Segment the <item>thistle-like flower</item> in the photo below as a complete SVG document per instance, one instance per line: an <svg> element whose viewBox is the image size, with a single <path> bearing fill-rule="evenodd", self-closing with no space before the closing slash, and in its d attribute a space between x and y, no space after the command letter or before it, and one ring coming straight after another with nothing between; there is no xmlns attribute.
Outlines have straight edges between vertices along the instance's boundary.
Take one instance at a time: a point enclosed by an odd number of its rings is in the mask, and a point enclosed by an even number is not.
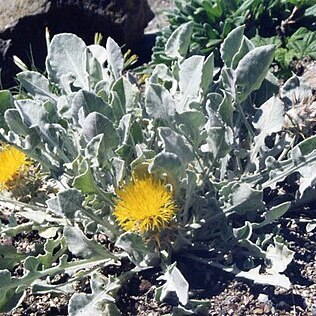
<svg viewBox="0 0 316 316"><path fill-rule="evenodd" d="M10 182L20 175L20 173L26 170L29 163L25 154L14 147L9 145L3 145L0 148L0 191L4 189L8 189Z"/></svg>
<svg viewBox="0 0 316 316"><path fill-rule="evenodd" d="M175 213L176 207L171 191L167 188L163 182L155 179L152 176L148 176L143 178L135 178L121 189L117 191L117 195L116 204L114 210L114 214L119 224L125 231L138 232L143 234L149 231L160 231L171 220Z"/></svg>

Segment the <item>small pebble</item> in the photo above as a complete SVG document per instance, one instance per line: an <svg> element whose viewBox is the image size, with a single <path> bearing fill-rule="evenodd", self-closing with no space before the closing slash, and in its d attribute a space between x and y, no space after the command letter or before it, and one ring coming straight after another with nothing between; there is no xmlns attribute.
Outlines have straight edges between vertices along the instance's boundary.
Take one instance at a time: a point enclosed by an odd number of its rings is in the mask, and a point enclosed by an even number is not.
<svg viewBox="0 0 316 316"><path fill-rule="evenodd" d="M257 299L259 299L257 300L262 303L266 303L270 300L269 299L268 295L261 293L260 293Z"/></svg>

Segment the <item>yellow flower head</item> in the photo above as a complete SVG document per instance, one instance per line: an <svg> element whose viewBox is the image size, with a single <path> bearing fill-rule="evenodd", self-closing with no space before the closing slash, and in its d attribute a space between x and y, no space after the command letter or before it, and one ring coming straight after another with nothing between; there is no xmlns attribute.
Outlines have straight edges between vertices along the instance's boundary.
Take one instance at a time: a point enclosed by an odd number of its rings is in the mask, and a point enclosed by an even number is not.
<svg viewBox="0 0 316 316"><path fill-rule="evenodd" d="M29 164L29 163L25 154L14 147L9 145L3 145L0 148L0 190L8 189L9 182L13 180L18 176L19 176L20 172L24 171Z"/></svg>
<svg viewBox="0 0 316 316"><path fill-rule="evenodd" d="M122 189L117 191L117 198L114 213L120 226L126 231L139 232L143 234L148 231L160 230L171 220L174 215L176 210L176 206L171 192L161 181L157 180L150 176L142 178L135 178L129 183L125 185Z"/></svg>

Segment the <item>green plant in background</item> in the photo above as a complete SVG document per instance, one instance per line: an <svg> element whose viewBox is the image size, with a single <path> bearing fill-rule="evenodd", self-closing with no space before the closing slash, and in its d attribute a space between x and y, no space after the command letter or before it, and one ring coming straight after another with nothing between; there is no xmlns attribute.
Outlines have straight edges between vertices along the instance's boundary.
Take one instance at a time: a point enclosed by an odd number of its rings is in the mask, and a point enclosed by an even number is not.
<svg viewBox="0 0 316 316"><path fill-rule="evenodd" d="M41 207L9 202L24 207L11 213L9 223L1 224L0 232L3 237L12 237L22 231L37 231L46 242L31 254L20 253L13 247L0 246L2 256L0 276L0 311L5 312L20 304L29 286L33 293L56 292L70 294L69 314L119 315L119 311L115 304L116 296L121 285L134 273L157 266L161 267L163 284L156 290L156 300L170 302L175 314L200 313L207 315L208 302L189 298L189 284L183 267L190 265L190 273L198 272L202 265L211 269L220 269L259 283L290 287L290 280L282 274L294 256L279 233L279 228L268 226L290 209L293 201L314 200L312 188L316 178L308 172L316 163L316 136L301 139L302 132L289 125L287 118L296 103L291 105L293 85L289 83L282 91L284 100L274 95L278 90L275 79L268 71L276 48L270 44L256 48L243 34L243 25L230 32L219 48L224 67L217 71L218 80L214 81L214 55L204 56L196 55L186 58L193 28L191 21L178 28L168 43L165 54L173 61L169 65L158 64L143 88L137 86L135 78L128 72L123 75L124 59L119 47L112 39L108 39L105 48L98 45L87 46L73 34L56 35L50 43L46 65L48 78L32 70L18 73L18 78L29 99L16 99L6 91L0 92L0 111L4 112L5 121L1 121L1 140L17 147L42 165L43 172L48 172L61 189ZM113 276L103 274L101 268L111 265L121 266L126 258L136 267ZM92 294L76 293L72 285L84 277L89 277ZM52 285L52 277L66 272L67 282ZM298 188L287 193L285 183L294 177ZM23 265L23 275L18 277L11 274L18 261ZM106 235L108 248L95 241L93 236ZM17 219L20 215L30 221L21 225ZM305 131L314 127L305 125Z"/></svg>
<svg viewBox="0 0 316 316"><path fill-rule="evenodd" d="M315 33L315 27L316 6L315 1L262 0L235 0L231 1L223 0L175 0L176 9L168 14L168 25L158 34L152 57L154 65L162 62L170 64L172 57L165 54L165 48L167 49L176 34L172 34L179 26L191 21L192 35L186 57L196 54L208 55L214 51L216 65L220 65L221 61L218 51L221 44L229 33L238 26L245 25L245 34L258 46L266 44L276 44L275 60L279 66L281 75L291 76L288 67L293 59L301 59L306 56L316 58Z"/></svg>

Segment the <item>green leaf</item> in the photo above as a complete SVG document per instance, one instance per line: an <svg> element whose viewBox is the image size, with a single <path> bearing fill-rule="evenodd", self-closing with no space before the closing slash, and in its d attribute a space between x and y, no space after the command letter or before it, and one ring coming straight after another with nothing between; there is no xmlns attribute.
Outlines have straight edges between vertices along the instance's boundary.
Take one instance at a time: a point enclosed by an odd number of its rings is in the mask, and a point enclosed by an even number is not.
<svg viewBox="0 0 316 316"><path fill-rule="evenodd" d="M68 247L69 251L76 256L81 257L85 259L91 259L98 260L99 258L103 258L107 257L109 258L116 259L116 256L112 254L109 250L95 241L87 238L80 229L72 226L66 226L63 233Z"/></svg>
<svg viewBox="0 0 316 316"><path fill-rule="evenodd" d="M153 160L150 164L148 169L150 173L167 173L167 175L171 175L174 179L179 179L183 171L182 163L180 159L176 154L167 152L161 152L155 156Z"/></svg>
<svg viewBox="0 0 316 316"><path fill-rule="evenodd" d="M12 281L11 273L7 270L1 270L0 273L1 286L0 287L1 291L0 292L0 312L9 312L13 309L17 307L21 303L25 296L25 293L22 291L16 291L16 289L12 287L10 287L10 285ZM14 278L12 279L16 280L18 279Z"/></svg>
<svg viewBox="0 0 316 316"><path fill-rule="evenodd" d="M316 4L314 4L314 5L307 8L306 9L304 13L305 16L312 16L312 17L316 16Z"/></svg>
<svg viewBox="0 0 316 316"><path fill-rule="evenodd" d="M234 228L233 231L234 236L239 240L245 240L243 239L249 240L252 234L252 226L250 222L248 221L246 221L244 226L243 226L239 228Z"/></svg>
<svg viewBox="0 0 316 316"><path fill-rule="evenodd" d="M98 188L95 183L94 179L93 174L86 160L83 161L82 166L83 171L81 171L79 175L74 178L73 185L76 189L80 190L82 193L87 194L97 194L98 192Z"/></svg>
<svg viewBox="0 0 316 316"><path fill-rule="evenodd" d="M203 65L201 82L200 87L202 90L204 94L206 94L210 88L211 85L213 81L214 67L214 55L212 52L206 59Z"/></svg>
<svg viewBox="0 0 316 316"><path fill-rule="evenodd" d="M26 258L26 257L30 255L31 254L19 253L17 250L13 245L0 245L0 259L1 257L0 264L0 268L1 270L5 269L12 270L14 267L16 265Z"/></svg>
<svg viewBox="0 0 316 316"><path fill-rule="evenodd" d="M96 112L112 119L112 110L108 104L100 97L93 93L83 90L79 90L81 91L77 92L72 101L71 108L72 117L76 123L83 124L82 122L83 118L80 112L82 109L83 113L83 116L86 117L91 113Z"/></svg>
<svg viewBox="0 0 316 316"><path fill-rule="evenodd" d="M4 117L4 112L5 114L6 110L14 107L14 100L9 90L1 90L0 93L0 128L5 128L3 129L7 130L7 125L6 121Z"/></svg>
<svg viewBox="0 0 316 316"><path fill-rule="evenodd" d="M267 269L266 268L267 273L272 274L276 274L284 272L290 262L293 260L295 252L289 249L283 242L279 242L275 236L274 241L274 245L270 244L267 249L266 253L266 257L269 261L269 265Z"/></svg>
<svg viewBox="0 0 316 316"><path fill-rule="evenodd" d="M256 129L258 133L254 138L253 142L254 142L252 149L251 147L250 161L258 164L257 155L265 144L265 138L273 133L281 131L284 125L284 116L285 110L283 102L279 98L275 96L264 103L256 113L255 120L257 116L257 122L252 123Z"/></svg>
<svg viewBox="0 0 316 316"><path fill-rule="evenodd" d="M244 101L252 91L259 89L262 83L268 72L271 62L272 62L275 48L274 45L267 45L261 47L255 48L245 55L240 61L236 69L236 76L235 83L237 90L237 95L239 102Z"/></svg>
<svg viewBox="0 0 316 316"><path fill-rule="evenodd" d="M145 97L145 105L147 113L153 118L157 119L161 119L170 120L172 116L174 116L176 107L175 102L168 90L162 86L158 84L149 83L146 88Z"/></svg>
<svg viewBox="0 0 316 316"><path fill-rule="evenodd" d="M57 101L58 97L51 92L50 84L47 78L46 78L41 74L37 72L33 71L25 71L17 74L17 77L22 86L28 93L30 95L35 98L37 98L41 100L48 100L46 99Z"/></svg>
<svg viewBox="0 0 316 316"><path fill-rule="evenodd" d="M72 92L72 85L78 88L89 90L88 73L86 70L87 58L86 45L80 38L73 34L67 33L55 35L51 42L48 49L48 55L46 61L46 65L49 79L53 82L61 86L67 94Z"/></svg>
<svg viewBox="0 0 316 316"><path fill-rule="evenodd" d="M181 161L184 168L185 167L186 167L188 163L190 163L195 157L193 150L191 146L185 138L171 129L167 127L160 127L158 130L159 135L164 144L164 150L167 152L173 153L177 155Z"/></svg>
<svg viewBox="0 0 316 316"><path fill-rule="evenodd" d="M178 268L176 267L176 263L175 263L170 266L168 266L166 271L163 276L162 276L158 278L166 281L166 283L162 286L161 293L159 299L160 301L164 301L167 297L175 293L179 301L182 305L186 305L188 303L189 293L189 285L188 283Z"/></svg>
<svg viewBox="0 0 316 316"><path fill-rule="evenodd" d="M308 56L314 59L316 59L316 33L313 31L308 30L307 28L301 27L288 39L287 47L297 59L301 59L306 56Z"/></svg>
<svg viewBox="0 0 316 316"><path fill-rule="evenodd" d="M188 49L189 49L190 41L193 30L194 23L192 22L188 22L178 27L171 35L166 43L165 49L165 53L168 57L181 59L186 56Z"/></svg>
<svg viewBox="0 0 316 316"><path fill-rule="evenodd" d="M121 74L122 70L123 70L124 60L121 50L117 43L110 37L108 37L106 44L107 58L108 66L111 71L113 75L115 80L117 80Z"/></svg>
<svg viewBox="0 0 316 316"><path fill-rule="evenodd" d="M241 214L245 214L248 212L255 212L265 206L264 202L261 200L263 199L262 190L257 190L253 188L249 184L240 182L233 181L228 184L222 188L219 192L219 200L223 205L225 213L230 214L234 213Z"/></svg>
<svg viewBox="0 0 316 316"><path fill-rule="evenodd" d="M115 129L112 122L108 118L101 114L96 112L92 112L87 116L83 122L82 127L82 132L86 140L89 141L94 137L103 134L106 136L104 140L105 150L109 150L112 148L116 148L119 144L119 139Z"/></svg>
<svg viewBox="0 0 316 316"><path fill-rule="evenodd" d="M70 299L68 308L69 316L82 316L86 315L101 316L107 315L114 316L118 316L122 314L120 312L115 305L115 299L111 295L111 291L118 289L120 285L117 280L112 280L111 277L104 281L96 272L91 276L90 285L92 292L91 294L79 293L74 293Z"/></svg>
<svg viewBox="0 0 316 316"><path fill-rule="evenodd" d="M291 202L287 202L280 204L273 207L264 214L264 219L262 222L258 223L252 223L252 226L254 229L262 227L269 224L273 222L277 219L281 217L287 212L291 205Z"/></svg>
<svg viewBox="0 0 316 316"><path fill-rule="evenodd" d="M141 236L130 232L126 232L119 236L115 244L115 246L122 249L127 253L129 258L137 267L141 268L148 268L151 266L156 266L160 263L160 259L159 255L154 252L153 248L153 244L144 240Z"/></svg>
<svg viewBox="0 0 316 316"><path fill-rule="evenodd" d="M227 67L231 67L232 65L233 58L238 51L242 43L245 26L244 25L236 28L227 35L227 36L221 45L220 49L221 57Z"/></svg>
<svg viewBox="0 0 316 316"><path fill-rule="evenodd" d="M188 109L186 106L190 100L198 97L202 76L202 71L204 64L204 57L196 55L184 60L184 62L180 64L179 69L179 86L180 90L181 100L179 104L177 104L177 113L181 113Z"/></svg>
<svg viewBox="0 0 316 316"><path fill-rule="evenodd" d="M114 98L111 104L112 107L116 117L117 121L126 113L130 112L137 108L137 99L139 92L139 91L136 86L129 82L126 78L122 77L121 76L114 84L112 88L112 93L116 92L117 94L117 98Z"/></svg>
<svg viewBox="0 0 316 316"><path fill-rule="evenodd" d="M46 203L49 209L54 213L59 216L65 217L70 219L74 219L75 218L75 214L82 208L83 199L82 195L78 190L74 189L66 189L66 190L59 192L56 197L51 198L46 201Z"/></svg>

